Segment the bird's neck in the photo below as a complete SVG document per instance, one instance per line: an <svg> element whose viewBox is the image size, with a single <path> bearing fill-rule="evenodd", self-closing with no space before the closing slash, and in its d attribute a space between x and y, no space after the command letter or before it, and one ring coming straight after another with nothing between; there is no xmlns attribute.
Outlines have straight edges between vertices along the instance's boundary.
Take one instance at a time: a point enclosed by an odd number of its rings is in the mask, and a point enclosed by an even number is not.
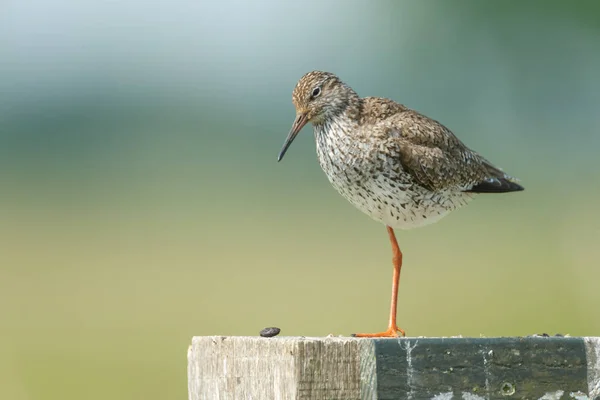
<svg viewBox="0 0 600 400"><path fill-rule="evenodd" d="M358 119L353 110L348 109L337 115L328 117L321 122L314 124L314 131L317 147L323 150L329 149L340 146L349 146L356 140L356 136L358 132Z"/></svg>
<svg viewBox="0 0 600 400"><path fill-rule="evenodd" d="M331 109L322 119L313 123L315 129L315 133L326 133L331 130L345 130L354 126L357 125L360 119L363 106L363 101L355 92L350 91L345 101L342 102L343 106Z"/></svg>

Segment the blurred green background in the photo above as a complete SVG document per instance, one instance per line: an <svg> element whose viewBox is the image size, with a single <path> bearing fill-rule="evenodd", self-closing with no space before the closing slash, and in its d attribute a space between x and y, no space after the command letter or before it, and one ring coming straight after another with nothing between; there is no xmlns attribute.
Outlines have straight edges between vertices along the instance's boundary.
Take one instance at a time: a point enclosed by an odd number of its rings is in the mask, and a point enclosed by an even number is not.
<svg viewBox="0 0 600 400"><path fill-rule="evenodd" d="M599 335L600 177L598 150L600 143L600 3L591 1L301 1L156 1L2 0L0 4L0 399L186 399L186 351L192 335L256 335L265 326L279 326L283 335L321 335L384 330L387 321L392 267L386 229L356 210L331 188L316 161L312 131L306 127L281 164L275 160L295 115L290 95L298 78L314 68L335 72L360 94L390 97L443 122L471 147L523 181L525 193L483 196L431 227L397 233L405 255L399 302L399 323L411 336L564 334Z"/></svg>

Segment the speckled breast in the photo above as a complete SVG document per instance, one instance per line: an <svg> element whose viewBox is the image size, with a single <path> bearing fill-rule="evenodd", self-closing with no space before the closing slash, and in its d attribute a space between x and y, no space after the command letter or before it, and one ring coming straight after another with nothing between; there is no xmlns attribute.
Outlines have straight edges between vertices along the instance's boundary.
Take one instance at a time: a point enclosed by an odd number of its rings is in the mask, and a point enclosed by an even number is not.
<svg viewBox="0 0 600 400"><path fill-rule="evenodd" d="M453 210L464 205L472 198L470 194L455 190L430 191L418 185L402 168L399 155L385 147L385 152L369 143L364 143L359 139L335 130L323 130L315 128L315 137L319 162L333 187L352 204L372 218L393 228L402 229L409 229L422 226L436 222Z"/></svg>

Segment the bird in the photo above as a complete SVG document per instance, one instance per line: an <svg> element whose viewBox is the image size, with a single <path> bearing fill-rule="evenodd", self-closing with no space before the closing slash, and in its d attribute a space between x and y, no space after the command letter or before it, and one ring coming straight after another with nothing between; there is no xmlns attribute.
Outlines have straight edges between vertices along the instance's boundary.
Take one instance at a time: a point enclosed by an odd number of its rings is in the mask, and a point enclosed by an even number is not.
<svg viewBox="0 0 600 400"><path fill-rule="evenodd" d="M385 225L391 245L393 270L391 304L387 330L376 333L354 333L355 337L379 338L405 336L405 331L397 326L397 297L403 256L394 229L406 230L431 224L471 201L479 193L504 193L524 190L517 179L508 175L476 152L467 147L453 132L441 123L390 99L379 97L361 97L335 74L323 71L311 71L300 77L292 93L292 101L297 115L277 159L281 161L292 143L304 126L310 122L313 126L318 162L333 187L354 206L375 220Z"/></svg>

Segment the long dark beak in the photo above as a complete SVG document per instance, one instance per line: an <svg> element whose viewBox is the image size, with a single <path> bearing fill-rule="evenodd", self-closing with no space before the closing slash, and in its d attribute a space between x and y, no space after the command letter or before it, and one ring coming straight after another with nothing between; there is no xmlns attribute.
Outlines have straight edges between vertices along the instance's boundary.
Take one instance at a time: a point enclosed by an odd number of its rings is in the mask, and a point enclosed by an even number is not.
<svg viewBox="0 0 600 400"><path fill-rule="evenodd" d="M307 113L298 114L286 139L282 148L278 156L278 162L281 161L287 150L293 141L300 131L306 124L308 122Z"/></svg>

